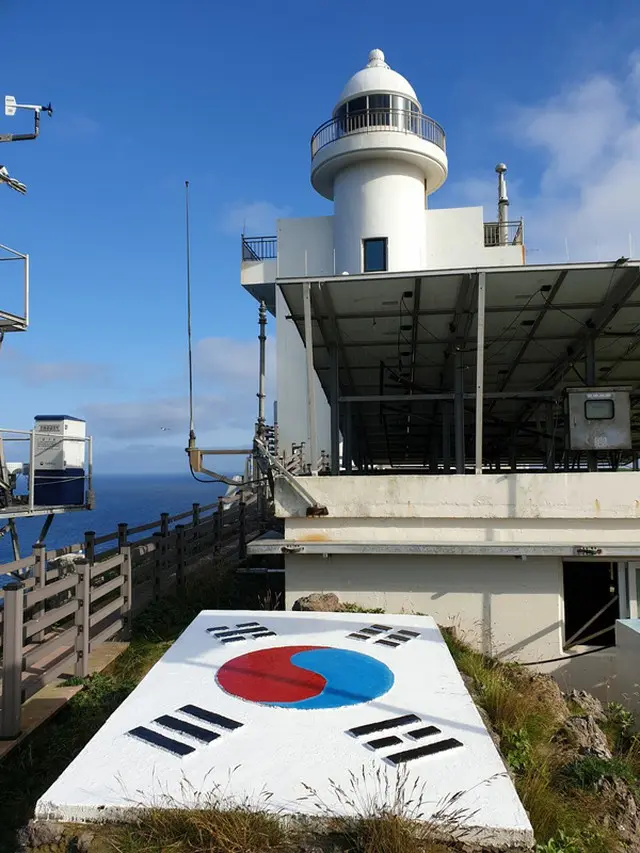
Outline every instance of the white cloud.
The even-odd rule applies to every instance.
[[[88,404],[83,409],[88,425],[88,431],[96,436],[117,439],[164,439],[169,443],[179,440],[183,442],[189,431],[189,406],[187,397],[169,397],[162,399],[155,399],[121,402]],[[194,400],[194,421],[199,432],[205,433],[227,429],[245,429],[251,432],[255,416],[252,398],[244,394],[230,393],[226,396],[197,396]]]
[[[291,207],[279,207],[267,201],[255,201],[248,203],[235,203],[228,208],[221,219],[220,226],[225,233],[236,235],[243,233],[249,236],[268,236],[276,234],[276,219],[289,217],[291,213]]]
[[[512,118],[511,130],[517,141],[541,151],[545,163],[537,191],[531,191],[520,201],[525,215],[527,245],[541,251],[535,260],[565,260],[568,245],[570,260],[614,260],[630,253],[630,234],[635,257],[640,254],[640,58],[633,56],[626,75],[619,78],[597,75],[575,84],[540,104],[519,109]]]
[[[2,360],[13,378],[30,387],[41,387],[59,383],[63,384],[88,385],[103,387],[110,385],[112,381],[112,368],[105,364],[83,362],[47,361],[37,361],[30,358],[23,353],[11,347],[2,347]]]
[[[245,393],[257,393],[259,364],[259,347],[257,339],[250,341],[244,341],[225,338],[211,337],[199,340],[194,349],[194,369],[196,382],[204,381],[218,387],[231,387],[237,390],[241,388]],[[275,386],[275,348],[268,339],[266,347],[266,374],[268,391]]]

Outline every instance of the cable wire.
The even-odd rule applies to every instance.
[[[566,655],[561,657],[539,661],[521,662],[517,662],[522,666],[535,666],[550,663],[564,661],[568,660],[572,658],[584,656],[615,647],[615,644],[609,644],[604,646],[577,653],[572,655]]]
[[[190,421],[189,428],[191,438],[194,434],[193,399],[193,379],[192,346],[191,309],[191,286],[190,263],[190,234],[189,211],[189,181],[185,180],[185,187],[186,229],[186,263],[187,285],[187,315],[188,349],[189,385],[189,417]]]

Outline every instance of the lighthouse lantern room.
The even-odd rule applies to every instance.
[[[320,126],[312,137],[311,181],[318,193],[334,202],[334,241],[336,272],[354,274],[363,272],[416,270],[424,268],[427,262],[425,218],[426,198],[444,183],[448,170],[444,131],[437,122],[425,115],[414,89],[404,77],[390,68],[381,50],[371,50],[367,65],[350,79],[343,91],[329,121]]]

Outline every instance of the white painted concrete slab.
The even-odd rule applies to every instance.
[[[432,816],[445,798],[463,791],[454,808],[467,810],[462,822],[473,831],[477,842],[531,843],[531,826],[498,753],[466,689],[432,617],[393,615],[203,611],[37,803],[36,816],[41,819],[90,820],[123,817],[128,810],[163,803],[187,807],[219,790],[229,802],[240,800],[263,804],[265,791],[272,795],[265,807],[291,814],[319,814],[313,800],[304,799],[308,785],[337,813],[348,814],[349,808],[336,797],[330,779],[348,790],[350,772],[368,775],[367,792],[375,794],[376,767],[382,769],[382,779],[406,772],[409,785],[424,786],[424,818]]]

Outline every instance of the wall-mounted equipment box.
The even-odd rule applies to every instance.
[[[84,420],[63,415],[35,416],[33,457],[34,463],[34,503],[39,506],[80,506],[84,504],[86,425]]]
[[[630,385],[622,387],[597,387],[592,388],[578,387],[565,389],[566,397],[565,411],[567,418],[569,449],[574,450],[587,450],[598,451],[631,449]]]

